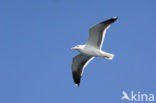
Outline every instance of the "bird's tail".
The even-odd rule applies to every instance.
[[[114,58],[114,54],[106,53],[105,51],[104,55],[105,53],[104,58],[111,60]]]

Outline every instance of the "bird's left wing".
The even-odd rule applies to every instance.
[[[79,86],[80,81],[83,71],[85,67],[86,65],[87,67],[87,64],[95,57],[93,57],[80,53],[80,54],[74,57],[72,61],[72,71],[73,79],[76,85]]]

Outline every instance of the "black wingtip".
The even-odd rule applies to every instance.
[[[75,72],[71,73],[73,74],[73,79],[77,87],[79,86],[81,78],[81,74],[77,72]]]
[[[74,84],[78,87],[79,87],[79,83]]]
[[[115,17],[114,17],[105,21],[101,22],[100,24],[108,23],[112,23],[118,19],[118,16],[117,16]]]
[[[112,18],[115,20],[119,19],[118,18],[118,16]]]
[[[78,88],[79,87],[80,81],[80,79],[74,79],[75,84]]]

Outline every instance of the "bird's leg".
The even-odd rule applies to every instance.
[[[110,57],[108,56],[103,56],[108,59]]]

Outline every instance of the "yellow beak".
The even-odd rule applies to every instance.
[[[71,47],[72,50],[77,49],[73,47],[72,49]]]

